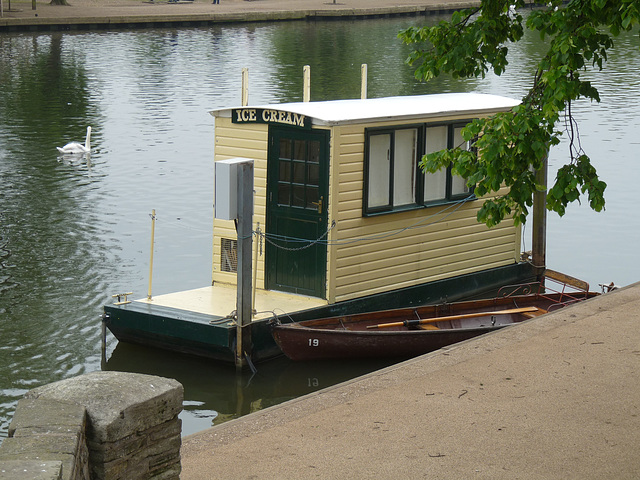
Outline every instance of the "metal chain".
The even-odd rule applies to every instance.
[[[277,248],[287,251],[299,251],[304,250],[311,247],[319,242],[328,235],[328,234],[336,225],[335,219],[333,220],[330,227],[327,229],[328,230],[315,240],[311,241],[308,245],[296,248],[291,248],[285,247],[276,243],[272,240],[268,238],[266,234],[259,232],[255,233],[260,236],[260,238],[264,237],[264,240],[272,245]],[[306,240],[300,239],[300,241],[308,241]]]

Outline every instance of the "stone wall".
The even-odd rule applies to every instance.
[[[83,406],[73,402],[44,399],[23,398],[19,402],[8,432],[9,438],[5,439],[0,448],[0,478],[47,478],[71,480],[83,480],[89,478],[88,453],[85,434],[86,426],[86,411]]]
[[[183,387],[177,381],[155,376],[117,372],[96,372],[43,386],[30,391],[19,402],[9,429],[9,436],[0,446],[0,479],[93,480],[179,479],[180,468],[181,423],[178,415],[182,409]]]

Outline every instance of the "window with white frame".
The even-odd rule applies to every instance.
[[[451,169],[442,169],[434,173],[423,173],[417,165],[423,155],[444,149],[458,147],[468,149],[472,147],[462,138],[461,131],[467,122],[443,124],[428,124],[417,126],[405,126],[382,129],[366,129],[365,144],[364,215],[403,210],[450,202],[468,196],[471,191],[462,177],[452,174]]]
[[[452,173],[450,168],[446,169],[441,169],[433,174],[428,172],[424,174],[424,195],[423,200],[425,204],[439,203],[456,200],[467,196],[471,193],[465,179]],[[470,142],[464,140],[461,132],[465,124],[449,124],[445,125],[427,125],[425,137],[425,154],[432,153],[446,148],[450,149],[458,147],[467,151],[471,148]]]
[[[418,171],[417,163],[419,158],[418,147],[420,127],[405,127],[396,129],[371,131],[367,133],[366,192],[366,209],[371,212],[380,212],[416,204],[416,178]]]

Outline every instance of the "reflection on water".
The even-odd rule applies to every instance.
[[[169,354],[153,349],[118,343],[103,369],[151,374],[176,379],[184,385],[186,402],[181,416],[183,423],[183,436],[203,429],[319,390],[388,366],[395,362],[391,360],[355,361],[344,362],[331,361],[308,363],[295,363],[283,357],[257,365],[257,373],[249,371],[238,374],[233,366],[219,365],[205,359]]]
[[[369,64],[369,97],[472,90],[521,97],[529,82],[527,75],[541,47],[534,35],[512,52],[513,68],[500,78],[465,80],[440,79],[427,85],[418,84],[404,62],[409,50],[395,39],[398,30],[438,18],[404,18],[380,20],[305,22],[123,32],[19,34],[0,34],[0,319],[0,437],[4,436],[17,400],[30,388],[100,368],[100,312],[113,293],[133,290],[138,298],[147,295],[151,209],[157,212],[153,293],[157,294],[209,285],[211,264],[213,120],[207,111],[240,104],[241,68],[250,67],[250,103],[261,104],[302,99],[302,66],[311,65],[313,100],[359,97],[361,63]],[[636,165],[640,72],[637,36],[627,35],[618,40],[604,74],[593,76],[603,99],[602,105],[579,103],[573,107],[581,121],[582,146],[590,153],[608,185],[606,213],[592,214],[586,205],[571,207],[563,220],[550,216],[548,263],[594,283],[614,280],[621,285],[636,281],[639,214],[631,206]],[[381,365],[293,365],[283,359],[261,367],[254,378],[201,361],[118,344],[110,337],[108,369],[146,372],[178,378],[186,387],[185,431],[192,432],[218,422],[364,373]],[[87,126],[93,127],[91,158],[58,159],[56,146],[83,140]],[[552,152],[551,161],[556,165],[563,159],[563,144]]]

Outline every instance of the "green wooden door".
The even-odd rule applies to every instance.
[[[329,131],[313,131],[271,126],[269,133],[269,146],[267,174],[266,250],[266,288],[325,298],[327,248],[326,244],[328,184],[328,149]]]

